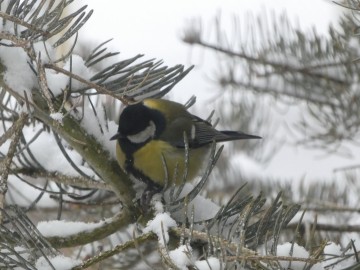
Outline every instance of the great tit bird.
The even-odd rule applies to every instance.
[[[120,116],[118,130],[111,140],[117,140],[116,150],[117,158],[120,166],[123,170],[137,179],[146,183],[148,187],[158,190],[162,189],[167,181],[171,184],[179,185],[183,181],[182,176],[185,170],[185,146],[184,133],[186,133],[189,149],[187,180],[193,179],[198,173],[207,157],[212,143],[217,142],[246,139],[257,139],[261,137],[233,131],[218,131],[208,122],[188,112],[186,108],[182,104],[162,99],[146,99],[141,102],[125,107]]]

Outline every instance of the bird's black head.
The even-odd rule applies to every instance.
[[[136,104],[127,106],[122,112],[120,116],[119,122],[118,131],[110,140],[119,139],[124,139],[129,141],[135,144],[142,144],[151,139],[159,136],[165,126],[165,119],[159,111],[152,109],[146,106],[142,103],[138,103]]]
[[[148,127],[151,120],[151,118],[149,112],[149,108],[148,108],[141,103],[137,103],[139,104],[131,105],[127,106],[120,115],[118,131],[122,136],[135,135],[144,130]]]

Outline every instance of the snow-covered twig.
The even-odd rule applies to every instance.
[[[62,236],[60,231],[58,236],[50,236],[46,238],[51,245],[56,248],[61,248],[78,246],[87,244],[95,241],[100,240],[125,227],[131,222],[131,218],[129,218],[129,214],[127,210],[123,209],[120,213],[111,218],[101,222],[96,226],[92,229],[87,229],[79,232],[75,232],[71,234],[66,236]],[[62,226],[72,226],[66,224],[65,221]]]

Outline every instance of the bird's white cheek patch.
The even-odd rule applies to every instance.
[[[153,121],[150,121],[148,127],[142,131],[134,135],[130,135],[126,137],[133,143],[142,143],[149,139],[150,138],[154,137],[156,129],[156,127]]]

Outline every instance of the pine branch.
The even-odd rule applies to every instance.
[[[229,37],[227,28],[222,28],[220,17],[216,17],[216,26],[213,30],[217,38],[214,42],[203,38],[204,31],[200,22],[196,22],[184,30],[183,41],[217,53],[223,61],[219,62],[218,75],[216,80],[219,86],[231,93],[232,102],[240,105],[233,106],[233,115],[239,113],[245,114],[240,108],[252,96],[259,102],[262,97],[274,97],[279,104],[297,104],[302,112],[298,121],[292,125],[298,134],[303,137],[295,141],[312,149],[318,148],[330,153],[351,154],[351,150],[344,147],[344,142],[358,144],[360,137],[359,131],[360,127],[359,109],[360,100],[357,88],[360,70],[359,57],[357,48],[360,41],[357,34],[359,27],[359,22],[358,18],[359,8],[356,1],[346,1],[345,5],[353,9],[353,14],[344,14],[339,20],[339,28],[329,27],[328,36],[322,36],[314,31],[304,31],[292,26],[286,17],[274,18],[269,22],[265,16],[245,22],[250,25],[247,32],[242,32],[239,20],[234,20],[234,35]],[[253,118],[258,114],[258,110],[254,109],[247,113]],[[252,95],[245,95],[239,90],[251,91]],[[246,38],[241,37],[246,34]]]
[[[78,152],[99,175],[105,182],[110,184],[118,195],[125,205],[131,209],[133,208],[133,199],[135,195],[131,189],[132,183],[120,168],[116,161],[110,160],[109,155],[98,142],[83,129],[76,120],[69,116],[63,119],[63,125],[60,125],[59,122],[50,117],[46,108],[46,102],[41,97],[41,96],[34,93],[33,99],[34,103],[30,102],[30,105],[34,108],[32,115],[39,120],[50,127],[64,139]],[[18,102],[24,102],[24,98],[3,84],[12,95],[17,98]]]
[[[89,231],[85,231],[68,236],[64,237],[58,236],[46,237],[47,241],[55,248],[59,248],[74,247],[83,245],[97,241],[103,239],[108,236],[126,227],[131,223],[132,219],[132,213],[129,213],[129,209],[123,208],[121,212],[112,217],[110,221],[105,221],[103,225],[99,227]]]

